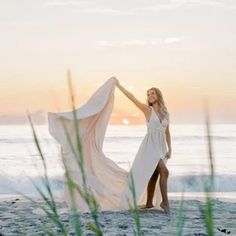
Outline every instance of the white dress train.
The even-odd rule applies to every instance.
[[[128,201],[132,203],[132,196],[129,188],[130,174],[121,168],[114,162],[110,159],[106,157],[102,149],[105,134],[114,104],[114,92],[116,83],[115,79],[111,78],[104,83],[92,96],[84,105],[76,110],[77,119],[76,123],[79,127],[81,141],[83,148],[84,166],[88,188],[93,192],[101,210],[125,210],[129,208]],[[147,132],[136,155],[130,171],[132,172],[134,180],[136,193],[136,200],[139,205],[144,204],[146,200],[146,191],[148,182],[154,171],[160,159],[166,160],[165,156],[167,151],[165,140],[165,130],[168,124],[167,118],[161,122],[160,121],[153,109],[149,121],[147,124]],[[73,146],[76,146],[76,133],[74,127],[73,112],[52,113],[48,113],[48,122],[50,134],[57,140],[61,147],[63,160],[73,181],[77,184],[82,187],[82,177],[72,149],[64,130],[63,123],[65,124],[69,133]],[[76,209],[81,212],[88,211],[88,206],[77,192],[75,199]],[[154,206],[158,207],[161,200],[159,185],[157,182],[154,198]],[[72,208],[72,200],[66,184],[65,186],[65,198],[68,205]]]

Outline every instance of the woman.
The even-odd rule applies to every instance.
[[[160,175],[160,188],[162,197],[162,201],[159,206],[168,214],[170,210],[169,203],[167,193],[167,181],[169,172],[166,166],[166,160],[171,157],[171,139],[169,127],[169,114],[165,105],[162,94],[160,90],[156,88],[150,88],[147,92],[147,99],[148,105],[141,102],[133,96],[134,95],[124,88],[117,79],[116,85],[144,114],[146,119],[148,131],[140,147],[138,152],[132,165],[131,171],[133,175],[135,184],[136,191],[138,191],[137,195],[140,196],[142,192],[142,188],[137,187],[140,185],[146,185],[145,180],[148,176],[147,192],[146,201],[144,208],[150,208],[154,207],[153,202],[153,198],[158,178],[158,175]],[[148,170],[153,171],[150,173],[143,173],[143,172]],[[141,169],[144,165],[147,166],[145,170]],[[141,170],[142,171],[143,176],[141,178],[140,175]],[[168,147],[168,151],[167,152],[166,143]],[[149,178],[150,174],[152,176]],[[138,203],[140,201],[137,199]]]
[[[171,154],[171,150],[170,137],[168,123],[168,113],[164,104],[160,91],[153,88],[147,91],[149,106],[138,101],[134,96],[121,86],[116,78],[112,77],[99,87],[83,106],[68,112],[48,113],[49,129],[50,134],[57,140],[61,147],[62,158],[68,174],[75,184],[82,189],[84,188],[84,179],[86,179],[86,185],[88,189],[92,191],[101,211],[111,210],[125,210],[129,209],[130,202],[133,200],[129,185],[131,173],[134,178],[137,202],[139,206],[143,204],[149,208],[153,206],[157,207],[161,201],[159,197],[159,185],[155,184],[160,180],[162,199],[161,207],[167,212],[169,211],[169,205],[167,195],[167,183],[168,171],[165,165],[167,159]],[[114,93],[116,85],[123,92],[143,111],[146,117],[147,121],[148,132],[143,141],[136,155],[130,173],[120,167],[116,163],[106,156],[103,150],[103,144],[106,131],[112,113],[114,102]],[[90,209],[86,201],[79,192],[72,193],[65,177],[65,199],[68,205],[72,210],[75,206],[78,211],[83,212],[89,211]],[[82,173],[77,160],[78,159],[76,150],[78,149],[77,126],[79,129],[80,138],[82,148],[84,172]],[[70,138],[65,132],[65,126],[69,132]],[[170,152],[167,152],[166,145],[166,141]]]

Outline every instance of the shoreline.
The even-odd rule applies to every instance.
[[[209,194],[211,198],[211,199],[226,202],[235,202],[236,204],[236,192],[211,192]],[[206,193],[204,192],[185,192],[184,195],[184,200],[192,200],[205,201]],[[168,196],[170,200],[181,200],[182,198],[182,193],[172,192],[173,193],[168,193]]]
[[[204,192],[184,192],[184,196],[181,192],[172,192],[168,193],[169,200],[175,201],[179,201],[182,199],[182,195],[183,195],[185,200],[190,200],[205,201],[206,193]],[[210,192],[209,194],[211,199],[220,201],[225,202],[235,202],[236,204],[236,192]],[[29,201],[23,196],[19,194],[0,194],[0,202],[5,201],[10,201],[16,199],[16,198],[21,200],[22,201]],[[62,202],[65,201],[64,196],[62,195],[54,194],[56,201]],[[35,195],[25,194],[28,196],[33,198],[34,200],[41,201],[42,199],[39,195]]]

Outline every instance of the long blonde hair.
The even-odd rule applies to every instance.
[[[159,117],[163,120],[164,118],[168,118],[166,119],[169,120],[169,113],[165,104],[162,93],[158,88],[154,87],[151,88],[147,90],[147,94],[148,96],[148,92],[152,90],[155,91],[155,92],[157,96],[157,100],[159,107],[160,105],[160,110],[159,112],[161,117]],[[147,96],[147,104],[150,106],[152,106],[152,102],[151,104],[149,101]]]

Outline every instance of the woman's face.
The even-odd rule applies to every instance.
[[[156,100],[158,99],[155,91],[151,89],[152,90],[149,90],[147,94],[148,100],[148,102],[152,104],[158,101]]]

